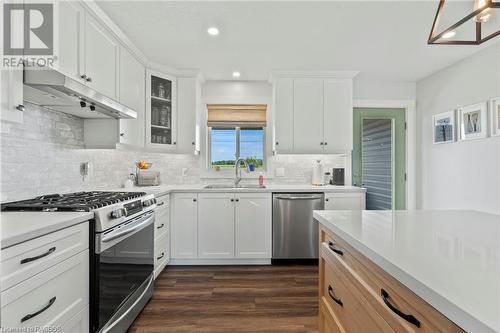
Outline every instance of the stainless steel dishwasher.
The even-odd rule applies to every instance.
[[[324,210],[324,193],[273,193],[273,259],[313,259],[318,258],[318,225],[313,220],[313,210]]]

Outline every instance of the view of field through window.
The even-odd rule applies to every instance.
[[[211,166],[218,166],[221,168],[234,168],[235,162],[238,157],[244,158],[249,164],[253,164],[257,168],[262,168],[264,159],[264,130],[261,128],[253,128],[249,129],[241,128],[240,131],[239,142],[237,142],[237,128],[212,128],[211,133]],[[238,149],[239,147],[239,156],[237,156]]]

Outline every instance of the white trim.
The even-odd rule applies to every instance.
[[[349,79],[353,79],[360,71],[334,71],[330,70],[312,71],[290,70],[280,70],[278,71],[271,71],[268,81],[272,83],[275,79],[282,78],[328,78]]]
[[[406,173],[407,177],[406,184],[406,209],[416,209],[416,100],[353,100],[353,108],[405,108],[405,116],[407,125],[406,140]]]
[[[500,111],[496,109],[497,105],[500,105],[500,97],[496,97],[496,98],[491,99],[489,105],[489,109],[491,120],[490,118],[491,130],[491,136],[500,136],[500,128],[497,128],[497,117],[499,117],[496,112],[500,112]]]
[[[245,259],[233,258],[231,259],[171,259],[168,263],[168,265],[271,265],[271,259]]]

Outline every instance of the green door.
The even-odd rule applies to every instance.
[[[352,181],[355,186],[364,186],[367,190],[366,205],[367,209],[406,209],[406,183],[405,178],[406,144],[405,109],[365,108],[354,108],[353,130]]]

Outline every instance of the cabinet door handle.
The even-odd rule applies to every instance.
[[[198,200],[195,198],[193,198],[193,202],[196,202]]]
[[[326,198],[325,201],[328,202],[329,200],[329,198]]]
[[[390,303],[389,300],[390,296],[389,296],[388,292],[383,289],[381,289],[381,295],[385,304],[387,305],[387,307],[399,316],[415,326],[420,327],[420,323],[419,320],[414,317],[414,316],[410,314],[406,314],[402,312]]]
[[[164,253],[163,251],[159,257],[157,257],[157,260],[159,260],[163,258],[164,257]]]
[[[16,110],[23,112],[25,111],[25,106],[21,104],[17,105],[16,108],[15,106]]]
[[[48,251],[44,253],[34,257],[31,257],[23,259],[20,262],[20,264],[23,264],[40,259],[51,254],[52,253],[56,250],[56,247],[51,247]]]
[[[125,133],[120,133],[120,137],[124,137],[125,135]]]
[[[92,82],[92,81],[91,77],[87,77],[85,80],[88,82]]]
[[[176,145],[176,141],[175,142],[174,140],[173,145]]]
[[[234,200],[237,202],[239,202],[239,198],[238,198]]]
[[[322,142],[320,142],[320,145],[324,145],[324,143]]]
[[[330,241],[328,243],[328,247],[331,248],[329,249],[336,253],[343,256],[343,251],[334,248],[334,243]]]
[[[54,297],[50,299],[47,305],[38,311],[30,314],[25,315],[21,320],[21,323],[30,319],[40,314],[45,311],[49,308],[55,303],[56,299],[55,295]]]
[[[328,287],[328,293],[330,297],[331,297],[333,301],[335,301],[338,305],[343,306],[343,301],[342,303],[341,299],[336,297],[333,292],[333,289],[330,284]]]
[[[327,145],[329,143],[325,142],[324,141],[324,145]]]
[[[195,141],[192,141],[192,145],[194,146],[195,145]]]
[[[161,203],[157,203],[157,207],[163,206],[165,203],[166,202],[159,202]]]
[[[233,197],[232,199],[230,199],[231,202],[235,202],[234,201]]]
[[[279,143],[277,140],[275,144],[276,146],[280,144]]]
[[[156,228],[158,229],[162,229],[160,228],[164,227],[164,224],[163,223]]]
[[[81,78],[85,80],[87,79],[87,75],[85,74],[83,74],[79,76],[81,77]]]

